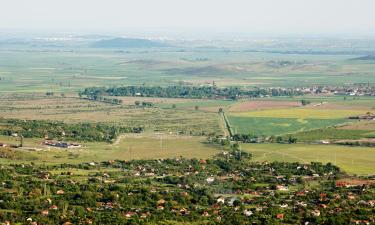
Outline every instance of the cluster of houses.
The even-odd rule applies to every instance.
[[[95,206],[85,207],[86,212],[118,211],[120,210],[125,219],[138,218],[150,218],[152,214],[161,215],[163,211],[166,215],[173,214],[179,216],[185,216],[196,212],[201,216],[221,222],[227,214],[223,213],[228,207],[235,212],[251,219],[263,213],[269,214],[269,209],[275,209],[271,216],[278,220],[282,223],[285,219],[290,218],[291,212],[302,213],[316,218],[343,213],[353,206],[359,206],[370,210],[375,207],[375,199],[361,197],[361,192],[375,184],[375,180],[368,180],[356,178],[347,178],[335,181],[336,189],[332,191],[325,189],[306,189],[309,185],[296,189],[299,184],[299,179],[316,182],[334,176],[333,172],[326,170],[319,173],[309,165],[297,165],[291,169],[304,172],[285,175],[281,175],[280,170],[273,164],[262,162],[253,163],[245,168],[228,172],[214,173],[209,160],[200,160],[195,165],[177,158],[174,162],[166,163],[162,160],[135,162],[124,162],[118,172],[103,172],[90,175],[89,182],[93,179],[105,183],[124,183],[124,175],[127,179],[136,178],[134,179],[155,177],[155,183],[141,192],[137,186],[122,192],[112,191],[112,198],[103,198],[103,193],[96,193],[100,200],[96,202]],[[199,189],[205,187],[216,191],[214,202],[197,207],[188,207],[184,204],[178,204],[173,197],[191,199],[194,193],[193,189]],[[136,198],[139,194],[156,196],[154,203],[145,207],[126,208],[127,201],[122,201],[121,195]],[[241,180],[255,184],[263,184],[255,188],[219,189],[220,185],[236,182],[240,184]],[[60,210],[58,206],[54,204],[55,199],[46,198],[46,204],[39,214],[46,217]],[[67,199],[72,196],[69,189],[61,186],[54,189],[55,196],[66,196]],[[190,184],[181,179],[177,179],[167,185],[163,179],[171,176],[192,178]],[[371,224],[375,221],[353,219],[347,223],[355,224]],[[105,165],[114,165],[113,169],[118,167],[113,160],[101,164],[93,162],[87,164],[90,166]],[[48,171],[40,171],[40,178],[45,180],[53,179]],[[271,182],[265,184],[257,174],[261,174],[267,177]],[[254,175],[244,176],[246,171],[257,171]],[[69,177],[69,183],[75,184],[74,177]],[[87,219],[86,224],[94,223],[92,219]],[[249,206],[242,209],[238,204]],[[70,171],[65,175],[74,176]],[[161,181],[161,185],[155,185],[157,181]],[[155,209],[150,212],[150,206]],[[278,198],[279,194],[285,197]]]
[[[356,116],[349,117],[349,119],[365,120],[375,120],[375,114],[373,114],[369,112],[364,115]]]
[[[333,95],[354,96],[375,96],[375,88],[374,86],[366,85],[355,85],[346,87],[328,86],[314,86],[310,87],[296,88],[296,91],[300,91],[304,94],[328,94]]]

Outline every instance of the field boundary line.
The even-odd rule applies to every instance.
[[[230,138],[231,137],[233,136],[233,132],[230,124],[228,119],[225,114],[225,112],[223,112],[221,113],[225,123],[225,126],[229,133]]]

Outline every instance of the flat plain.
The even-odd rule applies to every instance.
[[[266,161],[270,162],[274,161],[289,162],[299,162],[303,163],[318,162],[326,163],[330,162],[338,166],[350,174],[367,175],[371,175],[375,174],[374,167],[374,163],[375,153],[374,148],[355,147],[351,147],[328,145],[317,145],[319,144],[312,145],[300,144],[292,145],[284,144],[286,145],[274,144],[241,144],[242,149],[252,153],[254,161]]]
[[[115,97],[122,100],[121,106],[78,98],[78,92],[87,87],[98,86],[109,87],[131,85],[160,86],[179,85],[215,85],[222,88],[227,87],[251,88],[264,87],[308,87],[313,86],[359,84],[375,84],[375,64],[370,61],[351,60],[362,55],[344,54],[327,54],[323,51],[318,54],[298,54],[282,53],[274,49],[263,51],[249,51],[250,47],[231,46],[226,48],[196,46],[173,47],[167,50],[157,49],[141,49],[121,50],[63,47],[46,47],[42,49],[29,47],[0,46],[0,117],[30,120],[53,120],[74,123],[80,122],[117,124],[127,126],[140,126],[145,128],[144,136],[127,137],[114,144],[96,142],[90,143],[82,143],[85,147],[75,150],[45,149],[40,139],[26,139],[26,144],[31,147],[42,148],[42,151],[16,150],[10,153],[14,160],[21,162],[52,163],[69,162],[86,162],[94,160],[160,158],[185,156],[189,157],[206,158],[212,156],[223,149],[214,145],[207,144],[207,136],[226,134],[224,122],[218,111],[223,108],[234,132],[244,134],[287,136],[291,134],[301,141],[314,141],[323,139],[323,137],[355,139],[372,137],[375,125],[370,121],[348,121],[347,117],[362,115],[368,112],[374,113],[375,97],[353,96],[315,95],[232,100],[212,99],[192,99],[132,97]],[[367,174],[374,174],[373,147],[350,147],[300,144],[294,145],[283,145],[279,144],[259,145],[242,145],[254,155],[254,160],[280,160],[280,151],[285,151],[290,157],[284,154],[284,160],[306,162],[317,160],[323,162],[332,161],[350,173]],[[135,101],[153,102],[153,107],[135,107]],[[13,138],[1,136],[0,141],[7,143],[19,143]],[[301,106],[302,99],[311,101],[311,105]],[[333,161],[332,154],[337,151],[338,159]],[[46,92],[53,92],[55,96],[46,96]],[[0,162],[13,161],[3,157]],[[299,51],[294,47],[290,47],[290,51]]]

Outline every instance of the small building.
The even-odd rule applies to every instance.
[[[0,147],[8,147],[8,145],[4,143],[0,143]]]
[[[47,140],[42,143],[45,145],[54,147],[65,148],[78,148],[83,147],[80,144],[74,143],[63,142],[50,140]]]
[[[282,185],[277,185],[276,188],[276,190],[281,191],[287,191],[290,189],[286,186]]]

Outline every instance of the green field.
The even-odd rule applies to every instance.
[[[327,140],[342,140],[340,139],[349,140],[353,140],[365,138],[371,138],[375,137],[374,132],[367,130],[351,130],[332,128],[324,128],[322,129],[318,129],[309,131],[299,132],[293,135],[294,137],[298,139],[298,141],[306,141]]]
[[[205,138],[201,137],[182,137],[166,135],[152,134],[146,135],[131,135],[123,137],[118,143],[111,144],[94,142],[95,143],[82,143],[85,147],[78,149],[74,149],[46,148],[40,144],[41,139],[25,139],[26,146],[42,149],[41,151],[33,151],[17,149],[13,150],[14,158],[1,158],[0,163],[28,163],[33,162],[39,164],[79,163],[95,161],[95,162],[119,159],[120,160],[143,159],[184,157],[191,158],[209,158],[223,151],[220,147],[208,144]],[[333,145],[283,144],[242,144],[240,148],[253,154],[252,161],[278,161],[308,163],[315,161],[325,163],[331,162],[338,166],[348,173],[363,175],[375,174],[374,162],[375,164],[375,153],[374,148],[358,147],[349,147]],[[13,138],[0,136],[0,142],[13,143],[19,143]]]
[[[30,162],[46,164],[65,163],[79,163],[95,161],[96,162],[112,160],[152,159],[157,158],[173,158],[182,156],[188,158],[208,158],[220,152],[221,148],[207,143],[205,137],[174,136],[163,134],[154,134],[130,135],[122,137],[117,143],[112,144],[97,142],[81,143],[84,147],[77,149],[49,148],[45,146],[41,145],[42,139],[25,139],[24,144],[28,148],[24,149],[14,149],[10,158],[0,158],[0,163],[25,162]],[[0,136],[0,143],[18,144],[20,142],[14,138],[4,136]],[[26,150],[29,148],[36,148],[40,151],[34,151]]]
[[[228,116],[229,122],[231,126],[234,133],[243,134],[250,134],[270,136],[271,135],[279,135],[298,132],[303,131],[332,126],[344,123],[348,121],[344,119],[299,119],[287,118],[247,117]]]
[[[241,144],[242,150],[245,150],[253,154],[253,161],[274,161],[295,162],[308,163],[313,161],[318,162],[326,163],[330,162],[338,166],[348,173],[363,175],[371,175],[375,174],[375,148],[352,147],[348,147],[329,145],[314,145],[296,144],[292,145],[284,144]]]
[[[214,83],[219,87],[237,87],[241,88],[264,87],[295,87],[323,85],[343,85],[357,83],[375,83],[375,64],[367,61],[351,60],[357,55],[319,54],[282,54],[277,47],[271,47],[275,52],[250,44],[221,42],[222,46],[210,43],[195,42],[165,49],[143,49],[115,50],[91,48],[86,44],[74,43],[70,46],[50,46],[41,48],[30,45],[0,45],[0,117],[9,118],[63,121],[67,123],[87,122],[92,123],[109,123],[127,126],[139,126],[145,128],[147,134],[143,137],[127,137],[114,146],[104,143],[83,143],[87,147],[77,150],[63,150],[57,149],[35,152],[17,149],[11,154],[19,160],[47,163],[72,162],[84,162],[95,160],[152,158],[185,156],[203,158],[212,156],[220,149],[205,142],[208,135],[221,135],[225,133],[223,120],[217,112],[219,108],[224,108],[232,129],[236,133],[263,135],[283,135],[293,133],[299,140],[310,140],[327,138],[351,138],[372,137],[373,127],[366,125],[350,130],[332,132],[325,128],[348,122],[345,118],[375,111],[374,97],[357,97],[325,96],[320,95],[256,99],[260,101],[291,101],[299,103],[303,99],[310,100],[312,104],[305,107],[283,108],[263,110],[246,110],[237,113],[229,111],[231,106],[242,101],[254,101],[250,99],[235,101],[198,99],[170,99],[119,97],[124,102],[121,106],[79,99],[77,93],[86,87],[99,86],[143,85],[152,86],[189,85],[193,86],[210,85]],[[307,146],[300,146],[311,154],[319,147],[334,149],[343,147],[331,146]],[[185,135],[185,137],[165,138],[161,144],[161,137],[148,136],[159,132],[169,135]],[[134,101],[151,101],[154,107],[134,107]],[[25,140],[28,147],[40,147],[40,140]],[[310,43],[300,43],[300,47],[288,47],[290,51],[304,49]],[[0,141],[17,142],[11,138],[1,137]],[[45,97],[46,92],[55,92],[54,96]],[[328,102],[316,108],[313,103]],[[357,158],[367,164],[368,157]],[[283,148],[288,145],[275,145],[274,149]],[[1,161],[10,163],[10,159],[2,158]],[[311,131],[320,128],[324,132]],[[371,148],[359,148],[369,152]]]
[[[334,85],[338,84],[375,82],[374,68],[375,64],[367,62],[348,60],[356,56],[350,55],[316,55],[300,54],[296,55],[288,54],[256,52],[249,52],[244,48],[234,51],[215,49],[192,49],[190,45],[173,48],[163,51],[163,49],[118,51],[87,48],[77,48],[73,50],[69,48],[46,48],[20,47],[0,45],[0,77],[5,78],[0,81],[0,92],[41,92],[52,91],[57,92],[76,91],[88,86],[141,85],[176,85],[182,82],[195,85],[205,85],[210,84],[214,81],[219,86],[239,86],[243,87],[266,86],[304,86],[321,84]],[[289,62],[284,66],[283,61]],[[198,60],[203,58],[207,60]]]

